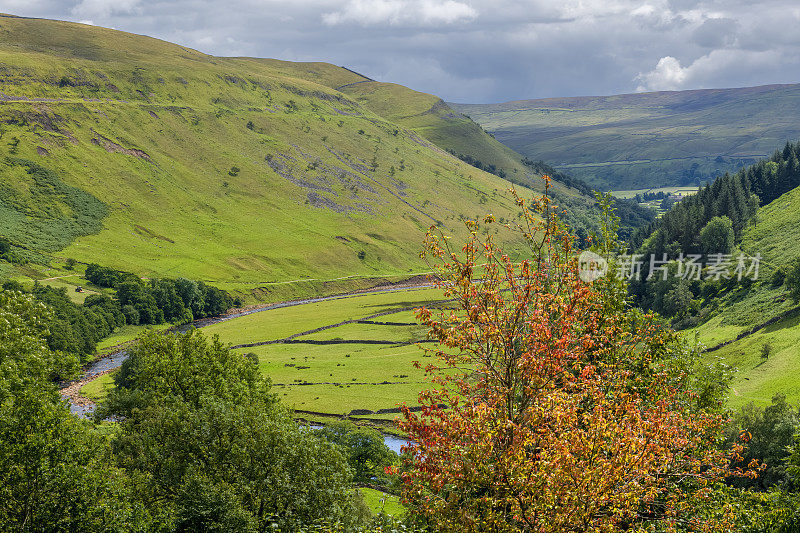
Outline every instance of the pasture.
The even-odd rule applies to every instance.
[[[287,406],[298,411],[298,416],[310,420],[319,420],[329,416],[348,415],[390,428],[399,403],[415,404],[418,392],[427,386],[425,372],[412,366],[414,361],[424,361],[426,355],[417,343],[426,339],[426,329],[417,323],[412,309],[441,301],[441,293],[438,289],[423,288],[351,296],[263,311],[206,326],[202,329],[207,336],[216,335],[240,354],[255,354],[262,372],[271,379],[275,392]],[[112,374],[106,374],[85,385],[81,393],[93,400],[102,399],[112,384]],[[124,342],[136,336],[140,331],[127,328],[103,343]]]

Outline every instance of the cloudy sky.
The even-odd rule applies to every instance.
[[[493,102],[542,97],[617,94],[636,91],[748,86],[800,82],[800,6],[796,0],[509,0],[0,0],[0,11],[13,14],[78,21],[154,36],[216,55],[247,55],[301,61],[325,61],[348,67],[379,80],[399,83],[458,102]]]

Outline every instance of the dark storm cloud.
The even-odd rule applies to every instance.
[[[538,97],[607,94],[645,90],[660,90],[799,82],[800,67],[800,9],[794,0],[769,0],[757,3],[734,0],[572,0],[502,1],[474,0],[230,0],[223,2],[180,0],[0,0],[0,10],[16,14],[82,21],[162,38],[217,55],[250,55],[300,61],[321,60],[343,65],[380,80],[396,82],[455,101],[484,102]]]

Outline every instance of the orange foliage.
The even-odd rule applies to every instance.
[[[439,346],[429,352],[437,363],[427,366],[435,386],[418,397],[424,410],[414,413],[405,408],[401,425],[414,442],[401,471],[405,501],[438,531],[517,531],[546,532],[684,528],[713,531],[726,530],[726,524],[705,522],[692,516],[693,505],[709,493],[711,485],[729,475],[730,455],[715,449],[714,440],[723,420],[717,414],[699,408],[681,373],[664,362],[672,335],[647,320],[634,320],[625,307],[620,284],[611,276],[588,284],[579,279],[572,239],[559,222],[547,197],[534,201],[535,218],[524,201],[516,198],[524,215],[517,229],[530,246],[530,257],[515,262],[488,236],[482,237],[478,222],[467,222],[471,234],[460,252],[451,250],[447,239],[432,228],[425,241],[425,254],[435,264],[437,283],[447,297],[457,302],[456,309],[418,309],[417,314]],[[491,215],[483,223],[494,224]]]

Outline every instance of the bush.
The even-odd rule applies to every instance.
[[[773,287],[779,287],[783,285],[785,281],[786,277],[786,271],[783,267],[779,267],[771,274],[770,282]]]
[[[761,353],[760,352],[761,359],[766,360],[768,359],[772,352],[772,347],[771,343],[767,342],[762,346]]]
[[[795,302],[800,301],[800,258],[796,258],[792,263],[786,275],[785,283],[790,292],[790,295]]]
[[[139,313],[135,307],[129,304],[122,306],[121,310],[125,318],[127,324],[132,325],[138,325],[140,321]]]

